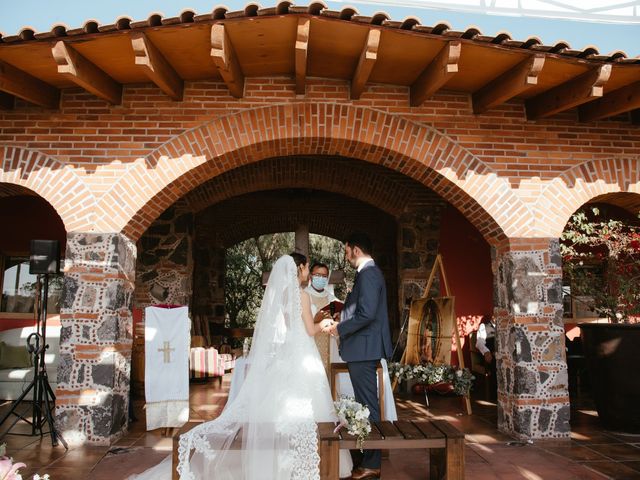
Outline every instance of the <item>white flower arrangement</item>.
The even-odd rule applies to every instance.
[[[345,396],[341,396],[334,402],[335,410],[340,422],[336,431],[343,427],[346,428],[349,434],[357,437],[356,445],[362,452],[364,441],[371,431],[371,425],[369,419],[370,412],[368,408],[356,401],[351,397]]]
[[[467,368],[462,369],[443,364],[437,365],[430,363],[415,365],[408,365],[395,362],[389,363],[389,375],[392,380],[396,379],[400,382],[414,379],[423,384],[432,385],[444,382],[451,383],[453,386],[455,394],[463,396],[468,396],[473,384],[475,378]]]

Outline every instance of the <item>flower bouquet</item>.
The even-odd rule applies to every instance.
[[[349,434],[357,437],[356,445],[362,452],[365,439],[371,431],[371,427],[369,419],[370,412],[368,408],[356,401],[351,397],[345,396],[341,396],[333,403],[340,423],[336,429],[336,431],[344,427]]]
[[[18,463],[14,464],[12,458],[6,456],[6,445],[2,444],[0,447],[0,480],[22,480],[22,477],[18,471],[18,470],[22,468],[26,468],[26,465],[23,463]]]

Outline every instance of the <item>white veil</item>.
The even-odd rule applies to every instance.
[[[201,480],[215,475],[215,479],[319,479],[319,456],[317,452],[317,436],[316,421],[332,421],[336,419],[333,409],[325,373],[313,340],[306,332],[301,316],[300,290],[295,262],[289,255],[277,260],[272,270],[257,320],[250,352],[247,360],[248,372],[235,400],[227,406],[218,418],[195,427],[180,438],[178,471],[182,480]]]

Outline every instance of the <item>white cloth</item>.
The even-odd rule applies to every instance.
[[[319,292],[310,285],[304,290],[310,295],[311,299],[311,307],[312,315],[314,318],[320,308],[322,308],[327,305],[331,302],[337,300],[337,298],[332,291],[331,292],[328,285],[322,292]],[[322,305],[319,308],[318,305]]]
[[[495,338],[496,331],[494,325],[490,322],[480,324],[477,332],[476,343],[476,347],[483,355],[491,351],[486,345],[486,340],[491,338]]]
[[[215,476],[216,480],[261,480],[265,479],[292,480],[320,480],[317,429],[316,422],[337,422],[327,377],[314,341],[306,332],[302,318],[300,294],[296,265],[290,256],[283,256],[275,263],[271,273],[255,327],[251,350],[247,359],[246,376],[233,402],[229,403],[217,419],[199,425],[180,437],[178,470],[182,480],[205,480]],[[133,478],[140,480],[164,480],[170,478],[171,468],[159,466]],[[349,451],[340,451],[340,476],[349,476],[352,466]]]
[[[248,370],[248,365],[246,357],[241,357],[236,359],[235,368],[233,369],[230,383],[230,387],[227,400],[227,405],[232,403],[235,399],[243,384]]]
[[[189,375],[188,365],[190,338],[190,321],[188,315],[188,307],[170,308],[146,307],[145,312],[145,389],[147,430],[168,427],[181,427],[189,420]]]

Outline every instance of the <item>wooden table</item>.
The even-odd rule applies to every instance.
[[[380,449],[384,450],[405,449],[428,449],[430,458],[429,465],[429,480],[464,480],[464,434],[452,425],[443,420],[410,421],[388,422],[384,421],[372,424],[372,431],[364,443],[364,449]],[[356,437],[347,434],[344,429],[335,434],[334,430],[336,426],[332,423],[318,423],[318,430],[319,434],[320,474],[321,480],[339,480],[339,449],[356,449]]]

